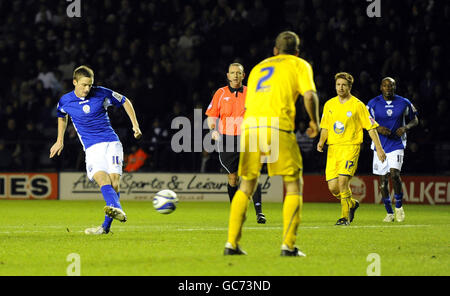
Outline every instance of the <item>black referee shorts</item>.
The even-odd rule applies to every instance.
[[[229,174],[238,172],[240,152],[240,136],[221,135],[220,140],[215,144],[218,145],[219,160],[225,172]]]

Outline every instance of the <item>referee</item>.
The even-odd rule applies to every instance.
[[[212,139],[217,141],[218,146],[219,158],[221,164],[228,174],[228,182],[227,186],[230,203],[238,188],[238,177],[237,173],[238,169],[240,152],[240,126],[244,117],[245,107],[245,98],[247,90],[246,86],[242,86],[245,75],[243,66],[238,63],[232,63],[229,67],[227,75],[229,85],[221,88],[216,91],[206,113],[208,117],[208,125],[212,133]],[[253,201],[257,217],[257,222],[263,225],[266,221],[265,215],[262,213],[261,196],[261,186],[259,183],[253,197]],[[218,129],[215,128],[218,119]]]

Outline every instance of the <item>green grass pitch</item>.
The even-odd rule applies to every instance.
[[[151,202],[135,201],[121,201],[128,216],[127,223],[113,222],[112,234],[97,236],[88,236],[82,231],[86,228],[100,225],[103,220],[103,201],[4,201],[0,202],[0,275],[66,275],[71,261],[67,260],[70,253],[79,255],[79,270],[81,275],[136,275],[189,276],[299,276],[344,275],[365,276],[373,261],[368,254],[377,254],[379,274],[388,276],[403,275],[450,275],[450,223],[449,206],[433,206],[405,205],[406,220],[402,223],[382,223],[385,214],[383,205],[362,204],[351,226],[345,228],[333,226],[340,213],[340,203],[304,203],[303,215],[298,234],[297,246],[308,256],[303,258],[279,257],[282,231],[281,203],[265,203],[262,208],[268,220],[266,225],[257,225],[254,208],[250,204],[241,242],[242,248],[248,252],[247,256],[223,256],[223,249],[227,236],[229,204],[224,202],[180,202],[176,211],[168,216],[154,212]]]

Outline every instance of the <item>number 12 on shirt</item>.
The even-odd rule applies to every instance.
[[[270,90],[270,85],[267,84],[267,81],[271,78],[274,73],[274,67],[266,67],[261,69],[260,73],[264,73],[263,75],[258,81],[256,89],[256,92],[266,92]]]
[[[349,170],[354,166],[354,162],[352,161],[346,161],[346,163],[345,167],[348,171]]]

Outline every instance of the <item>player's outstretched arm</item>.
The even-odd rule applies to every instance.
[[[304,95],[304,102],[305,108],[310,118],[309,127],[306,132],[307,132],[307,134],[310,138],[314,138],[318,135],[319,131],[319,100],[317,95],[316,92],[312,91],[307,91]]]
[[[371,138],[375,146],[377,155],[380,161],[383,162],[386,160],[386,155],[384,150],[382,146],[379,138],[378,133],[376,128],[368,130],[369,135]]]
[[[68,121],[68,117],[67,115],[64,117],[58,117],[58,130],[57,139],[53,146],[51,148],[49,157],[52,158],[56,155],[60,155],[63,149],[64,145],[64,136]]]
[[[132,123],[132,128],[134,132],[134,136],[136,139],[140,139],[142,137],[142,133],[139,127],[139,123],[138,123],[135,111],[133,106],[130,100],[127,98],[123,106]]]

